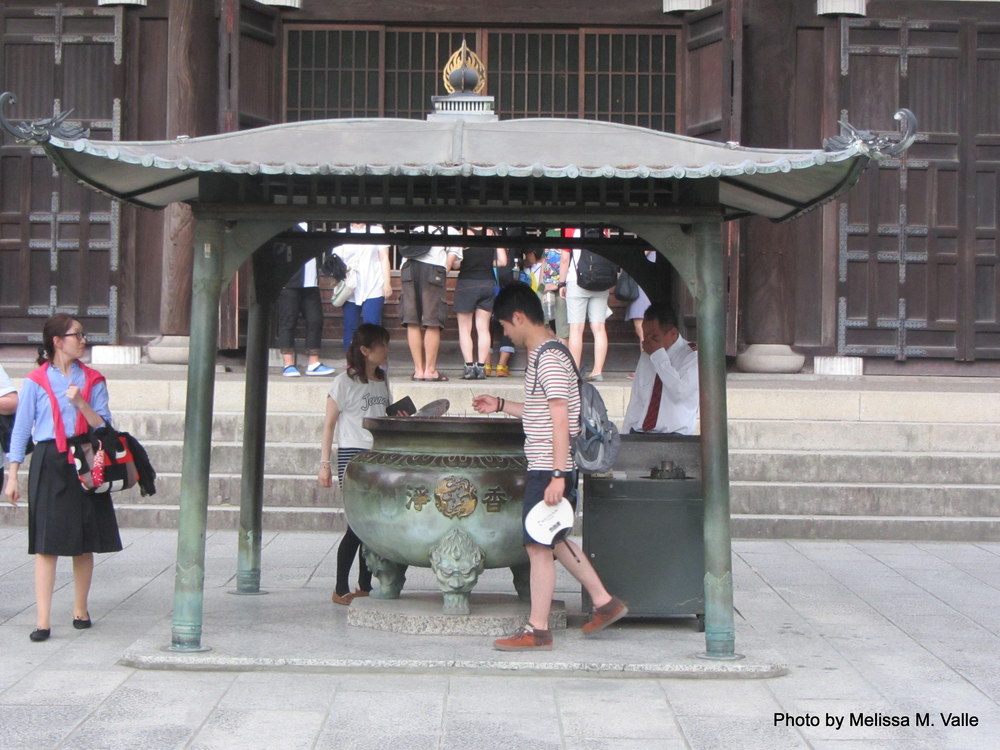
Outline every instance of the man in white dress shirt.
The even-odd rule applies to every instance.
[[[643,334],[642,353],[638,362],[622,429],[623,435],[631,432],[648,433],[671,433],[685,435],[696,434],[699,410],[699,393],[697,351],[679,334],[676,316],[667,304],[655,303],[646,310],[642,324]]]

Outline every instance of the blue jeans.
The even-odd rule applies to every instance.
[[[343,306],[343,346],[346,353],[355,332],[361,322],[381,325],[384,302],[384,297],[367,298],[360,306],[352,302],[346,302]]]

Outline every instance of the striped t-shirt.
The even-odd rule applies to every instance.
[[[522,422],[525,435],[525,450],[529,470],[552,470],[553,447],[552,434],[553,426],[548,403],[549,399],[563,399],[567,400],[570,437],[574,437],[579,431],[580,409],[580,396],[576,372],[570,357],[560,349],[548,349],[539,356],[539,348],[529,353],[525,375],[525,398],[522,416]],[[575,467],[570,446],[564,469],[571,470]]]

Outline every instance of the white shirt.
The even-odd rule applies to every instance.
[[[303,281],[302,288],[312,288],[318,286],[318,282],[317,263],[315,258],[312,258],[304,263]]]
[[[373,444],[373,437],[370,431],[362,427],[363,419],[367,417],[384,417],[391,400],[387,381],[370,381],[366,383],[354,380],[344,371],[335,378],[328,394],[338,406],[339,414],[335,429],[336,444],[340,447],[370,449]]]
[[[348,269],[353,269],[356,273],[357,282],[351,302],[357,305],[362,305],[366,300],[384,296],[383,290],[385,282],[380,254],[382,250],[388,251],[388,245],[345,244],[337,247],[333,252],[343,260]],[[372,226],[371,233],[382,233],[382,228]]]
[[[660,348],[651,355],[643,352],[638,362],[628,405],[622,427],[622,433],[627,434],[633,429],[640,432],[649,407],[654,381],[658,374],[662,382],[662,392],[656,425],[652,432],[688,435],[696,434],[699,411],[698,365],[697,353],[681,335],[669,349]]]
[[[448,268],[448,254],[456,255],[461,262],[462,256],[462,247],[430,246],[424,254],[410,259],[411,260],[445,268]],[[430,227],[431,234],[443,234],[456,235],[461,233],[457,228],[449,226],[443,232],[441,227]],[[427,231],[428,227],[413,227],[414,233]]]

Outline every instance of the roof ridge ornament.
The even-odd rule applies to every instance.
[[[463,93],[482,94],[486,84],[486,74],[485,65],[476,53],[468,48],[466,40],[463,39],[461,46],[448,60],[443,70],[443,80],[445,89],[450,95],[459,91]]]
[[[910,147],[917,137],[917,119],[913,112],[906,108],[900,108],[892,118],[900,123],[900,136],[898,141],[886,135],[878,135],[867,130],[860,130],[851,125],[846,119],[838,121],[841,127],[841,134],[825,139],[823,144],[826,151],[837,151],[853,148],[876,160],[883,160],[897,156]]]
[[[38,145],[49,141],[52,137],[56,137],[67,140],[75,140],[89,136],[89,130],[79,125],[64,122],[75,109],[70,109],[53,117],[40,119],[29,122],[22,121],[16,125],[6,118],[4,114],[4,109],[8,103],[15,104],[18,100],[15,94],[11,92],[5,92],[0,95],[0,126],[20,143],[31,145]]]

